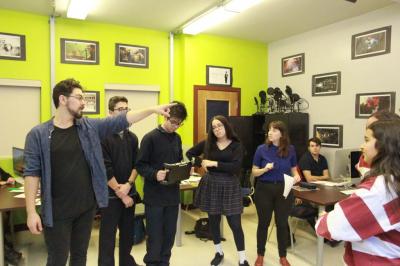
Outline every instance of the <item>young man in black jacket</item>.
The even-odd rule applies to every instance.
[[[162,125],[151,131],[144,136],[141,142],[136,168],[140,175],[144,177],[144,196],[146,223],[148,236],[147,241],[147,252],[143,260],[147,266],[168,266],[170,258],[176,231],[179,201],[180,203],[179,184],[164,185],[162,181],[166,178],[167,172],[164,168],[164,163],[177,163],[183,160],[181,137],[175,131],[182,125],[187,116],[187,112],[183,103],[177,102],[178,103],[170,108],[170,117],[165,119]]]
[[[117,227],[119,230],[119,266],[138,266],[130,253],[133,245],[135,204],[135,195],[137,194],[135,186],[135,180],[137,176],[137,172],[135,168],[135,161],[137,157],[138,147],[138,138],[129,128],[108,137],[101,143],[108,182],[109,198],[109,202],[108,207],[101,209],[101,218],[99,238],[99,251],[98,266],[115,266],[114,253]],[[116,116],[129,111],[127,98],[122,96],[115,96],[109,99],[108,107],[110,116]]]

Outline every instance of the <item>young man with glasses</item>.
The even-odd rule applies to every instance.
[[[169,116],[169,109],[172,105],[162,105],[136,111],[132,111],[104,119],[93,119],[82,117],[82,112],[85,106],[82,87],[79,82],[73,79],[68,79],[60,82],[53,88],[53,99],[56,109],[54,117],[50,120],[33,128],[26,137],[24,158],[26,165],[24,172],[27,216],[27,224],[30,231],[34,234],[39,234],[44,230],[44,237],[48,252],[47,266],[58,265],[65,265],[70,254],[70,265],[86,265],[87,250],[89,242],[94,214],[97,205],[101,208],[108,206],[108,193],[106,173],[100,141],[113,134],[127,128],[130,124],[137,122],[153,113]],[[41,203],[41,218],[36,211],[35,199],[39,186],[40,180]]]
[[[181,137],[175,132],[183,123],[187,116],[187,112],[184,104],[179,102],[173,102],[177,104],[170,108],[170,117],[165,119],[162,125],[151,131],[144,136],[141,142],[136,167],[140,175],[144,177],[144,196],[147,236],[147,252],[143,260],[147,266],[168,266],[170,259],[176,231],[178,212],[178,208],[180,200],[179,183],[170,185],[161,184],[166,179],[167,172],[164,168],[164,163],[174,164],[183,160]]]
[[[138,139],[136,135],[128,129],[115,133],[102,141],[102,148],[108,183],[109,197],[109,206],[101,209],[101,218],[99,238],[99,251],[98,266],[115,266],[114,253],[117,227],[119,230],[119,266],[135,266],[137,265],[130,253],[133,245],[135,205],[135,198],[137,194],[135,186],[135,180],[137,176],[135,165],[138,149]],[[114,117],[129,111],[127,98],[122,96],[115,96],[109,99],[108,108],[110,117]]]

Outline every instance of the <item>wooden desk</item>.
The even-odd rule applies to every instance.
[[[332,205],[343,199],[347,198],[349,196],[340,192],[343,188],[336,187],[332,187],[317,185],[318,190],[306,191],[298,191],[293,188],[294,196],[304,201],[310,202],[318,205],[318,211],[320,217],[324,211],[326,206]],[[323,247],[324,241],[323,237],[317,235],[318,239],[316,265],[319,266],[323,266]]]
[[[4,186],[0,186],[0,216],[2,219],[2,214],[3,212],[21,208],[25,208],[26,204],[25,203],[25,199],[15,198],[14,196],[18,194],[16,193],[12,193],[8,191],[8,188],[13,187],[12,185],[8,185]],[[0,266],[4,266],[4,237],[3,222],[1,218],[0,225]]]

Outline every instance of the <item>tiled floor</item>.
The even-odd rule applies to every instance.
[[[190,265],[197,266],[208,265],[214,254],[214,249],[212,241],[204,242],[198,239],[193,235],[183,235],[183,247],[174,247],[172,251],[171,266],[185,266]],[[289,248],[288,259],[293,266],[315,265],[316,251],[316,238],[306,224],[300,223],[296,232],[296,242],[294,254]],[[45,265],[46,261],[46,252],[42,236],[33,236],[28,232],[17,233],[17,249],[23,253],[24,259],[19,264],[32,266]],[[256,257],[256,236],[257,218],[254,206],[246,207],[242,218],[242,222],[245,234],[246,251],[250,265],[253,265]],[[223,242],[223,246],[225,257],[222,265],[227,266],[238,265],[238,256],[234,244],[232,234],[226,223],[224,223],[224,231],[227,241]],[[324,244],[324,266],[331,266],[342,265],[342,255],[344,251],[343,244],[333,248]],[[274,231],[267,245],[267,251],[264,265],[279,265],[276,239]],[[87,265],[97,265],[98,243],[98,225],[94,225],[88,253],[88,261]],[[132,252],[137,262],[141,264],[145,251],[145,242],[133,247]],[[188,230],[193,230],[194,224],[193,215],[182,214],[182,221],[183,231]],[[116,261],[118,256],[116,251]]]

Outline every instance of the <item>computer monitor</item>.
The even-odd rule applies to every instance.
[[[24,159],[24,149],[19,148],[15,147],[12,147],[13,166],[14,172],[17,176],[23,176],[24,168],[25,168]]]
[[[361,176],[360,172],[356,169],[356,166],[359,161],[361,154],[362,154],[361,151],[351,151],[350,154],[350,174],[351,178],[357,178],[361,177]]]

